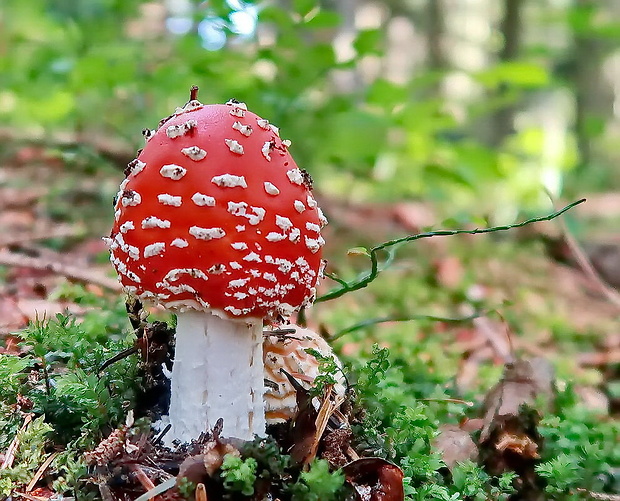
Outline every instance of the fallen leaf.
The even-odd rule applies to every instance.
[[[344,466],[342,470],[345,475],[346,480],[355,489],[357,501],[404,501],[403,472],[399,467],[381,458],[360,458]]]
[[[439,433],[433,441],[433,446],[441,455],[444,462],[449,469],[452,469],[457,463],[469,460],[476,462],[478,458],[478,449],[469,432],[456,425],[446,424],[439,427]]]

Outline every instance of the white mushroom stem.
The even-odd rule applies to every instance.
[[[235,321],[221,318],[209,312],[184,312],[177,315],[175,358],[172,371],[170,417],[171,428],[164,439],[169,446],[175,439],[185,443],[197,438],[201,433],[212,430],[219,418],[223,418],[223,436],[251,440],[256,434],[263,436],[265,432],[265,415],[263,397],[264,385],[262,349],[263,338],[261,321],[254,320],[250,322]]]

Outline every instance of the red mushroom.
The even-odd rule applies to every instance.
[[[219,417],[224,419],[223,435],[247,439],[265,431],[262,344],[263,320],[280,321],[314,300],[316,284],[322,272],[321,248],[324,242],[319,231],[326,222],[312,195],[308,176],[298,168],[288,150],[289,142],[280,139],[278,129],[248,110],[245,104],[232,100],[224,105],[203,105],[195,99],[195,90],[187,104],[146,135],[147,145],[130,165],[116,202],[115,220],[109,241],[112,262],[127,293],[158,303],[177,314],[176,349],[173,371],[169,440],[189,441],[214,426]]]

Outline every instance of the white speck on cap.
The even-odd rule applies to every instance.
[[[238,231],[236,232],[241,232],[245,231],[246,228],[245,225],[238,225],[234,228]]]
[[[202,160],[206,157],[207,153],[206,151],[202,149],[197,146],[190,146],[192,147],[182,148],[181,153],[189,158],[194,161],[198,161]]]
[[[170,194],[165,193],[163,194],[159,194],[157,198],[160,203],[164,205],[178,207],[182,205],[182,196],[174,196]]]
[[[190,100],[190,101],[186,103],[183,107],[177,107],[175,111],[175,115],[179,115],[185,113],[193,111],[200,109],[204,106],[202,103],[197,100]]]
[[[147,142],[155,135],[156,131],[157,130],[145,129],[142,131],[145,141]]]
[[[224,187],[232,188],[237,187],[247,188],[247,184],[244,176],[239,176],[228,174],[222,174],[224,175],[215,176],[211,179],[212,183],[216,184],[217,186]]]
[[[189,230],[190,235],[194,236],[196,239],[203,240],[207,240],[218,239],[224,237],[226,233],[222,228],[215,227],[213,228],[204,228],[196,226],[192,226]]]
[[[162,282],[173,282],[178,281],[181,275],[188,275],[193,278],[199,278],[203,280],[208,280],[208,276],[201,270],[196,268],[177,268],[169,271],[164,277]]]
[[[241,155],[245,152],[244,151],[243,147],[238,141],[230,139],[226,139],[224,140],[230,151],[236,154]]]
[[[289,236],[289,240],[292,242],[296,243],[300,241],[300,238],[301,234],[299,229],[297,228],[293,228],[290,233]]]
[[[267,193],[274,196],[279,195],[280,191],[275,185],[269,182],[265,182],[264,184],[264,188],[266,192]]]
[[[121,233],[126,233],[130,230],[136,229],[133,221],[127,221],[125,222],[119,226],[119,229]]]
[[[142,200],[140,194],[135,191],[130,191],[124,193],[121,197],[121,202],[124,207],[132,206],[136,206],[140,204]]]
[[[294,313],[295,309],[296,308],[287,303],[280,303],[277,307],[277,311],[284,317],[288,317]]]
[[[169,178],[176,181],[181,179],[186,174],[187,170],[179,165],[173,164],[168,164],[163,166],[160,170],[160,174],[164,177]]]
[[[291,141],[289,140],[282,140],[282,145],[286,148],[290,147],[291,143]]]
[[[303,213],[306,209],[306,208],[302,201],[298,200],[295,200],[294,202],[294,206],[296,210],[300,213]]]
[[[249,296],[248,295],[248,294],[241,292],[237,292],[233,294],[233,297],[238,300],[242,300]]]
[[[272,141],[268,141],[263,144],[263,145],[261,149],[261,152],[267,161],[271,161],[271,155],[270,155],[273,145]]]
[[[270,130],[269,123],[270,122],[266,119],[257,119],[257,122],[258,126],[265,130]]]
[[[248,247],[247,243],[243,242],[235,242],[231,244],[231,247],[236,250],[244,250],[248,249]]]
[[[320,232],[320,226],[316,224],[310,222],[306,222],[306,228],[307,230],[317,232],[317,233]]]
[[[172,125],[166,128],[166,134],[169,138],[173,139],[186,134],[198,125],[196,120],[189,120],[184,123],[177,125]]]
[[[277,279],[274,273],[265,273],[263,274],[263,278],[268,281],[275,282],[277,282]]]
[[[245,261],[252,262],[258,262],[258,263],[262,262],[262,260],[258,254],[254,252],[252,252],[243,257],[244,262]]]
[[[139,173],[146,167],[146,163],[141,161],[137,159],[135,159],[128,163],[129,170],[129,174],[135,176]]]
[[[276,216],[276,226],[277,226],[286,232],[292,228],[293,228],[293,224],[289,218],[283,216],[277,215]]]
[[[311,208],[315,208],[317,207],[317,203],[315,199],[310,195],[308,195],[307,198],[307,205]]]
[[[155,256],[160,255],[165,251],[165,243],[161,242],[157,242],[146,246],[144,250],[144,257],[147,258]]]
[[[215,198],[198,192],[196,192],[191,198],[194,203],[198,206],[215,206],[216,202]]]
[[[324,241],[322,242],[323,239],[320,237],[317,239],[312,239],[306,236],[305,238],[305,242],[306,246],[312,253],[316,253],[320,248],[323,245]]]
[[[304,180],[302,173],[297,167],[296,169],[292,169],[286,172],[287,176],[291,182],[291,183],[299,185],[303,184],[303,178]]]
[[[209,274],[218,275],[223,273],[226,269],[225,265],[221,263],[213,265],[207,271]]]
[[[144,219],[143,218],[141,225],[142,229],[161,228],[161,229],[170,228],[171,224],[169,220],[164,220],[160,219],[155,216],[150,216]]]
[[[267,234],[266,239],[267,240],[271,242],[277,242],[283,240],[287,238],[286,234],[282,234],[275,232],[271,232]]]
[[[245,278],[243,279],[238,279],[230,281],[228,285],[230,289],[231,288],[236,288],[244,286],[246,283],[250,281],[250,278]]]
[[[180,238],[175,238],[171,243],[170,245],[174,247],[183,248],[187,247],[189,246],[189,242],[188,244],[187,240]]]
[[[267,211],[263,208],[259,207],[251,206],[251,210],[255,213],[253,214],[245,214],[244,217],[248,218],[249,225],[256,225],[260,223],[264,218]]]
[[[246,213],[247,208],[248,204],[245,202],[235,202],[229,201],[228,203],[228,207],[227,211],[233,215],[238,216],[244,216]]]
[[[121,251],[122,251],[128,254],[130,258],[134,260],[138,260],[140,255],[138,247],[130,245],[125,242],[122,233],[117,233],[114,239],[114,242],[112,246],[113,249],[120,247]],[[116,244],[116,246],[113,245]]]
[[[317,207],[317,209],[318,217],[322,228],[328,224],[328,221],[321,209]]]
[[[240,263],[236,262],[232,261],[234,262],[230,262],[229,265],[232,269],[237,270],[242,269],[243,267]]]
[[[243,135],[247,137],[248,137],[252,134],[253,130],[251,126],[249,125],[244,125],[237,121],[232,125],[232,128],[238,131]]]

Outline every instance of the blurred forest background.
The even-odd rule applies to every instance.
[[[86,163],[93,170],[100,160],[123,164],[142,140],[137,132],[156,123],[185,98],[190,84],[200,85],[203,102],[225,102],[233,95],[278,125],[291,140],[296,161],[314,174],[319,192],[349,201],[428,200],[454,216],[460,212],[505,221],[515,217],[518,209],[548,207],[547,189],[555,196],[572,197],[619,186],[620,94],[620,4],[613,0],[385,0],[277,0],[269,2],[165,0],[159,1],[127,0],[4,0],[0,12],[0,85],[1,154],[5,156],[25,141],[55,147],[64,162]]]

